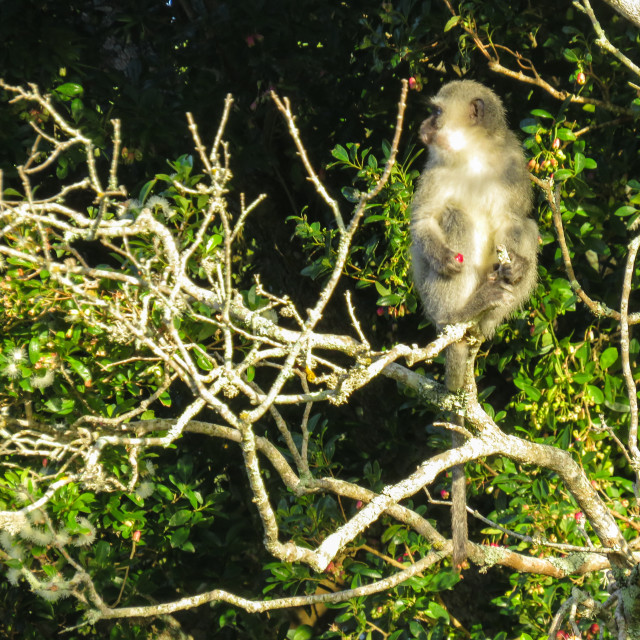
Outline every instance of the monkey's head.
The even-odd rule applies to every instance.
[[[503,136],[507,129],[504,107],[500,99],[492,90],[477,82],[468,80],[450,82],[443,86],[431,101],[432,113],[421,125],[420,134],[422,141],[433,150],[448,153],[462,152],[471,145],[475,146],[485,141],[490,141]]]

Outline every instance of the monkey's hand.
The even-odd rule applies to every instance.
[[[456,252],[443,245],[436,251],[432,251],[427,258],[432,269],[441,276],[449,277],[460,273],[463,267],[464,258],[461,253]]]
[[[497,278],[510,285],[518,284],[524,277],[530,264],[528,260],[517,254],[513,253],[510,257],[510,261],[507,263],[502,263],[497,265]]]
[[[505,245],[497,245],[496,250],[498,254],[499,262],[493,265],[493,271],[488,274],[488,281],[510,285],[518,284],[524,277],[530,265],[529,261],[518,254],[512,251],[511,256],[507,251]]]

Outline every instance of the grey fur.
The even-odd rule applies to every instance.
[[[440,329],[447,324],[475,320],[480,338],[490,338],[498,325],[526,302],[535,286],[537,269],[538,227],[528,216],[532,207],[532,192],[524,155],[515,134],[508,129],[502,102],[492,90],[477,82],[464,80],[451,82],[443,86],[433,100],[434,114],[423,122],[420,131],[423,142],[429,146],[429,159],[419,180],[413,200],[411,226],[413,279],[427,316]],[[453,469],[452,502],[453,558],[454,566],[458,566],[466,559],[466,502],[463,469]],[[464,341],[448,348],[446,358],[446,382],[449,389],[455,391],[464,387],[467,362],[472,354]],[[501,244],[506,250],[511,262],[499,263],[497,249]],[[454,436],[454,446],[462,443]]]

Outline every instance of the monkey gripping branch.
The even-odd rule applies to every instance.
[[[230,215],[226,197],[231,177],[228,146],[223,137],[232,101],[227,98],[215,139],[207,150],[191,117],[187,118],[203,176],[184,171],[168,177],[166,195],[133,200],[116,178],[121,149],[119,122],[113,121],[113,147],[108,168],[97,160],[94,143],[65,119],[60,109],[34,86],[18,87],[1,84],[14,103],[27,105],[36,139],[14,187],[5,190],[0,205],[0,267],[9,274],[2,287],[7,302],[11,289],[37,280],[41,294],[32,300],[29,315],[60,314],[66,318],[67,336],[85,335],[84,349],[98,362],[106,360],[96,343],[128,348],[129,357],[103,365],[101,373],[107,379],[133,365],[140,365],[140,385],[150,392],[118,413],[85,394],[94,383],[90,368],[77,359],[48,352],[46,334],[28,343],[31,370],[25,363],[27,345],[17,345],[4,357],[0,452],[5,470],[21,465],[28,471],[19,477],[0,517],[0,555],[14,584],[24,579],[33,591],[49,600],[74,596],[86,611],[88,624],[103,619],[162,615],[220,600],[253,612],[345,600],[390,589],[449,556],[452,544],[423,517],[401,503],[426,489],[445,470],[472,460],[495,455],[555,472],[578,504],[597,538],[577,547],[512,532],[492,522],[521,544],[548,548],[548,557],[468,543],[467,555],[477,565],[498,565],[557,578],[613,568],[618,589],[604,606],[590,599],[591,612],[612,622],[627,615],[621,591],[635,559],[608,508],[569,453],[503,433],[472,394],[463,397],[405,366],[434,358],[444,347],[463,337],[470,323],[449,327],[427,348],[400,344],[383,353],[371,349],[347,295],[344,305],[353,329],[341,335],[321,333],[316,328],[340,278],[366,203],[378,194],[393,167],[403,121],[407,88],[403,87],[390,160],[376,188],[362,195],[349,219],[329,195],[308,160],[287,99],[273,95],[312,183],[332,214],[340,236],[338,259],[314,306],[301,314],[289,297],[273,295],[255,282],[263,306],[253,309],[236,286],[234,253],[246,219],[263,197],[248,205],[240,198],[239,215]],[[125,607],[106,603],[83,559],[96,540],[99,514],[64,522],[48,509],[55,497],[75,486],[86,492],[139,492],[151,472],[142,462],[146,450],[179,445],[183,432],[204,434],[240,448],[268,552],[281,561],[305,564],[320,573],[383,514],[411,528],[429,541],[431,551],[408,568],[390,567],[388,575],[359,587],[325,594],[250,600],[219,588],[164,603]],[[464,444],[424,460],[412,474],[376,493],[345,480],[315,475],[309,461],[309,415],[314,402],[340,404],[377,376],[387,376],[414,390],[425,403],[465,414]],[[295,495],[326,493],[363,503],[363,507],[311,549],[282,539],[262,470],[266,463]],[[147,419],[149,407],[163,400],[179,381],[191,392],[189,403],[174,419]],[[47,173],[68,153],[85,172],[74,182],[53,190]],[[105,266],[86,260],[83,249],[96,246],[116,260]],[[180,205],[197,203],[198,225],[186,226],[178,216],[194,213]],[[125,473],[115,474],[105,459],[122,454]],[[193,328],[206,327],[213,349],[202,347]],[[72,399],[46,395],[57,380]],[[270,417],[276,433],[256,435],[266,416]],[[48,418],[53,407],[69,419],[53,423]],[[44,549],[35,558],[26,551],[35,544]],[[299,408],[299,423],[291,422],[291,407]],[[489,523],[480,513],[467,511]]]

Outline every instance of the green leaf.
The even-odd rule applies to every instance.
[[[628,404],[624,404],[620,402],[613,402],[605,400],[604,405],[608,408],[614,411],[621,413],[630,413],[630,408]]]
[[[565,128],[561,128],[557,130],[557,136],[560,140],[567,141],[574,141],[577,139],[574,133],[569,129]]]
[[[169,526],[182,526],[190,520],[192,516],[192,510],[183,509],[178,511],[172,515],[169,521]]]
[[[64,99],[66,100],[74,98],[83,94],[83,87],[76,83],[66,83],[54,89],[55,92]]]
[[[531,118],[525,118],[520,123],[520,129],[527,133],[532,134],[536,134],[540,130],[540,126],[537,121]]]
[[[30,340],[28,350],[30,362],[34,365],[40,358],[40,344],[39,340],[37,336],[33,336]]]
[[[457,15],[450,18],[445,25],[444,30],[445,34],[447,32],[459,23],[461,19],[461,15]]]
[[[604,401],[604,394],[599,388],[592,385],[587,385],[587,391],[593,400],[597,404],[602,404]]]
[[[414,620],[409,623],[409,629],[411,633],[414,638],[426,638],[425,634],[424,629],[420,623]]]
[[[615,216],[622,217],[628,216],[633,214],[636,213],[636,209],[633,207],[628,205],[624,205],[616,210],[614,213]]]
[[[370,215],[370,216],[365,217],[364,224],[366,224],[379,221],[383,221],[388,220],[388,216],[384,215]]]
[[[449,617],[448,613],[445,608],[436,602],[432,601],[429,604],[426,614],[436,619],[442,619],[447,622],[449,621]]]
[[[356,203],[360,201],[361,194],[360,190],[352,187],[343,187],[341,190],[343,197],[348,201],[352,203]]]
[[[189,529],[185,527],[176,530],[171,536],[170,543],[173,548],[180,548],[184,545],[188,538],[189,534]]]
[[[574,50],[570,49],[565,49],[563,52],[564,58],[570,62],[578,63],[579,59]]]
[[[531,114],[538,117],[552,119],[555,117],[545,110],[541,109],[535,109],[531,111]]]
[[[562,169],[557,171],[554,173],[554,180],[557,182],[565,180],[568,178],[573,177],[574,173],[572,170],[566,169]]]
[[[71,112],[74,120],[78,121],[84,109],[83,101],[77,98],[72,100],[71,107]]]
[[[139,194],[139,198],[140,202],[144,203],[148,197],[151,191],[157,182],[156,178],[145,183],[141,189]]]
[[[581,153],[576,153],[574,156],[574,170],[576,175],[580,173],[585,167],[586,161],[585,156]]]
[[[396,306],[402,302],[402,297],[397,294],[392,294],[380,297],[377,301],[377,305],[385,307],[386,306]]]
[[[174,497],[173,492],[169,488],[164,485],[156,483],[155,487],[157,493],[163,498],[168,501],[173,501]]]
[[[309,640],[314,637],[314,633],[312,628],[307,625],[301,625],[296,629],[294,633],[290,640]]]
[[[48,400],[45,404],[46,409],[51,412],[60,415],[66,415],[70,413],[73,409],[75,404],[73,399],[68,398],[62,398],[59,397]]]
[[[66,356],[66,360],[74,371],[86,382],[91,380],[92,378],[91,372],[89,370],[83,363],[70,356]]]
[[[349,161],[348,153],[344,147],[338,144],[331,152],[334,158],[344,163],[348,163]]]
[[[107,561],[109,557],[110,545],[105,541],[99,541],[92,547],[95,561],[100,564],[104,565]]]
[[[618,351],[616,347],[609,347],[601,354],[600,359],[600,365],[602,369],[608,369],[611,365],[615,363],[618,358]]]
[[[520,389],[525,392],[526,395],[535,402],[539,401],[542,395],[540,391],[531,385],[523,381],[518,379],[514,379],[514,384]]]

